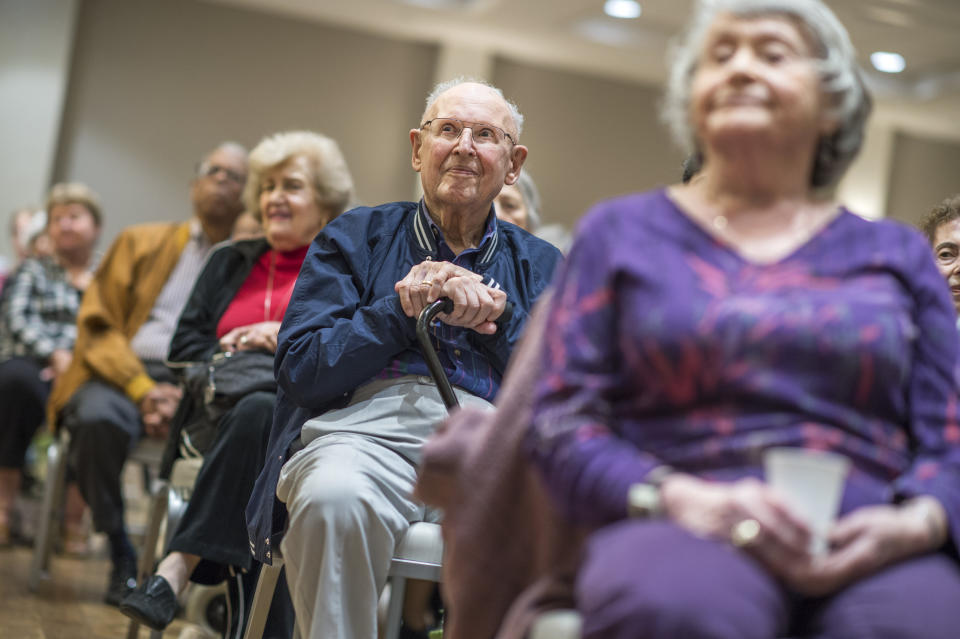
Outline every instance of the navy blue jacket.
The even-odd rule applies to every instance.
[[[305,421],[326,411],[347,405],[353,390],[382,371],[395,357],[409,349],[416,350],[415,319],[405,316],[393,286],[415,266],[428,258],[438,259],[436,240],[423,222],[417,202],[396,202],[373,208],[359,207],[336,218],[316,237],[307,254],[280,329],[275,367],[279,390],[266,459],[246,511],[252,553],[261,561],[271,563],[271,548],[280,542],[286,521],[286,508],[274,497],[280,470]],[[558,249],[509,223],[496,222],[494,235],[483,245],[473,270],[500,284],[515,307],[511,317],[490,337],[465,329],[474,351],[483,354],[499,377],[503,375],[509,356],[521,333],[533,303],[549,283],[561,256]]]

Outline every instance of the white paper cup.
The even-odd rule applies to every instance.
[[[790,509],[805,520],[813,534],[810,547],[811,554],[825,554],[828,548],[827,535],[836,517],[850,461],[841,454],[797,448],[778,447],[765,450],[763,457],[766,482],[781,495]]]

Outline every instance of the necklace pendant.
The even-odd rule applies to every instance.
[[[713,218],[712,223],[715,229],[722,231],[727,227],[728,221],[726,217],[722,215],[718,215]]]

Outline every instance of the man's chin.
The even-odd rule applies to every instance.
[[[438,189],[436,196],[437,201],[442,202],[447,205],[454,206],[473,206],[480,199],[479,192],[473,187],[466,188],[462,185],[457,185]]]
[[[234,203],[232,204],[224,199],[218,198],[218,199],[206,201],[203,206],[199,209],[198,213],[201,218],[214,222],[224,222],[237,219],[242,209]]]

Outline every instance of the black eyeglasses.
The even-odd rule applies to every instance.
[[[209,177],[213,177],[219,172],[223,172],[228,179],[236,183],[243,184],[246,180],[246,175],[217,164],[211,164],[203,163],[199,165],[197,173],[201,176]]]
[[[464,129],[471,128],[473,143],[499,145],[506,139],[510,141],[511,145],[516,145],[515,141],[510,134],[497,126],[485,123],[464,121],[454,118],[443,117],[426,121],[420,126],[421,130],[426,130],[435,136],[452,142],[459,139]]]

